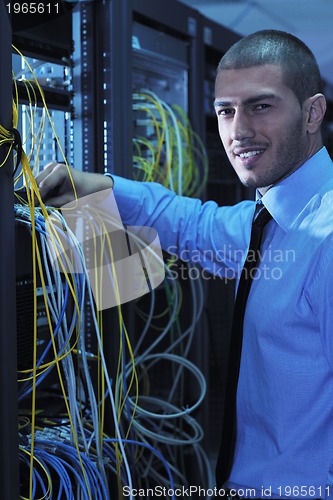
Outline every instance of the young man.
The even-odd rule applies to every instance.
[[[242,351],[237,393],[237,436],[233,464],[230,475],[225,482],[217,471],[217,484],[240,493],[251,489],[250,497],[333,498],[333,279],[333,171],[331,159],[323,146],[320,129],[326,108],[318,67],[313,55],[301,41],[287,33],[268,30],[255,33],[239,41],[224,55],[218,67],[215,90],[215,107],[221,140],[231,163],[243,184],[257,188],[258,197],[272,216],[266,227],[260,253],[260,262],[249,293],[244,319]],[[255,202],[246,201],[231,207],[219,207],[213,202],[202,203],[198,200],[179,197],[159,185],[151,183],[138,183],[118,177],[111,178],[96,174],[85,174],[72,169],[78,197],[114,186],[114,192],[123,222],[127,224],[153,226],[158,232],[164,249],[177,247],[179,255],[200,255],[203,268],[220,275],[239,277],[248,249]],[[44,202],[61,206],[74,197],[65,166],[52,164],[37,178]]]

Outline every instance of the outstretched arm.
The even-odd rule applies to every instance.
[[[123,224],[130,226],[143,226],[152,227],[158,232],[162,248],[172,254],[177,255],[183,260],[198,263],[212,273],[223,276],[226,267],[231,268],[237,276],[243,256],[248,244],[248,236],[255,202],[245,201],[235,206],[218,207],[214,201],[203,203],[199,200],[177,195],[159,184],[148,182],[139,182],[114,176],[114,185],[111,177],[100,174],[83,172],[57,163],[52,163],[36,178],[44,203],[59,207],[75,199],[73,184],[78,198],[100,191],[113,189],[113,191]],[[105,210],[109,199],[105,198]]]
[[[48,164],[42,172],[36,177],[36,181],[39,188],[42,199],[46,204],[58,207],[62,206],[69,202],[74,200],[75,197],[73,185],[75,186],[76,193],[78,198],[103,190],[113,188],[113,181],[111,177],[102,174],[83,172],[73,168],[69,168],[61,163],[53,162]]]

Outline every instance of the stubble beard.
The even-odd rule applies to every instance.
[[[251,177],[245,177],[238,176],[243,185],[261,190],[265,190],[292,174],[296,170],[307,160],[307,146],[304,134],[302,130],[302,120],[301,117],[295,124],[292,130],[289,129],[288,133],[283,136],[280,141],[275,147],[275,153],[272,164],[260,175]]]

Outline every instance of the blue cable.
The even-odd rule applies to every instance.
[[[85,466],[85,471],[87,474],[87,480],[89,479],[96,487],[95,489],[90,483],[89,486],[90,490],[95,492],[95,498],[103,500],[103,498],[108,499],[108,492],[101,475],[96,466],[94,462],[86,455],[82,453],[81,458]],[[77,467],[80,466],[78,458],[76,449],[73,447],[64,443],[55,442],[51,441],[41,441],[41,443],[47,443],[47,445],[54,446],[66,457],[70,458],[72,461],[77,462]],[[83,477],[80,481],[80,485],[85,488]],[[72,468],[66,461],[66,466]],[[103,493],[104,497],[100,495]]]
[[[65,288],[65,298],[61,313],[60,314],[58,322],[54,330],[54,338],[56,338],[58,332],[61,326],[62,320],[66,311],[68,300],[68,295],[69,287],[66,281]],[[30,381],[26,381],[24,385],[20,390],[18,399],[19,401],[23,398],[27,396],[32,390],[32,385]],[[52,340],[50,340],[40,357],[36,365],[37,368],[43,363],[44,358],[52,346]],[[41,375],[37,378],[36,383],[36,387],[41,383],[54,367],[56,365],[52,365]],[[31,384],[31,386],[26,389],[26,386]],[[59,353],[60,357],[62,350],[62,348]],[[26,391],[23,394],[22,391]]]
[[[54,337],[56,337],[67,309],[68,299],[69,286],[66,280],[65,285],[65,294],[64,301],[60,315],[58,319],[58,322],[54,330]],[[27,390],[27,386],[31,384],[28,380],[20,389],[19,394],[19,401],[27,396],[32,390],[32,385]],[[79,274],[77,282],[77,276],[78,275],[74,274],[74,281],[76,290],[82,291],[82,285],[83,279],[81,275]],[[52,344],[52,340],[50,340],[48,344],[44,350],[37,364],[37,367],[41,365],[43,359],[51,348]],[[40,384],[55,366],[53,365],[37,378],[36,385]],[[71,325],[69,331],[69,336],[71,335],[74,329],[77,319],[78,312],[75,309]],[[37,225],[36,230],[41,234],[48,236],[48,234]],[[66,342],[59,352],[60,357],[65,348]],[[45,224],[39,221],[41,226],[45,228]],[[64,233],[58,229],[59,233],[61,233],[63,237],[65,233]],[[79,303],[81,298],[81,294],[79,294]],[[29,223],[29,224],[31,228],[31,223]]]
[[[47,489],[39,472],[34,468],[32,478],[33,482],[32,487],[32,491],[33,497],[35,497],[37,486],[37,484],[36,479],[37,479],[41,487],[44,496],[45,494],[46,496]],[[30,461],[26,454],[24,453],[20,450],[19,459],[22,462],[27,466],[28,470],[30,470]],[[43,466],[45,466],[44,463]]]
[[[167,472],[170,484],[170,487],[173,491],[174,487],[174,484],[173,479],[169,465],[162,454],[157,450],[150,445],[146,443],[141,442],[129,439],[122,439],[122,443],[134,444],[135,445],[143,447],[148,449],[153,453],[160,459],[164,466]],[[103,440],[106,442],[118,443],[120,439],[106,438]],[[172,499],[174,500],[174,496],[173,494]]]
[[[44,456],[44,459],[48,462],[52,469],[59,477],[59,481],[58,500],[62,500],[64,498],[63,493],[65,493],[67,500],[75,500],[73,493],[72,486],[72,482],[66,469],[62,462],[64,462],[58,457],[54,457],[49,453],[42,450],[38,450],[36,456]]]
[[[74,495],[73,497],[72,481],[69,476],[67,470],[68,470],[73,474],[76,479],[78,483],[82,488],[83,493],[85,493],[85,497],[84,500],[89,500],[89,496],[87,496],[86,491],[86,486],[83,479],[79,474],[78,471],[62,458],[58,456],[55,456],[44,450],[39,449],[35,448],[35,457],[42,457],[46,460],[51,464],[54,471],[58,474],[59,478],[62,483],[66,488],[67,492],[67,500],[75,500]],[[47,445],[56,446],[58,452],[61,447],[61,443],[49,441],[40,441],[37,443]]]

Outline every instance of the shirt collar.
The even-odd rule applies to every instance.
[[[265,193],[261,199],[265,206],[279,226],[285,231],[291,228],[297,217],[312,197],[320,191],[324,184],[333,178],[333,174],[332,161],[325,147],[323,147],[292,174],[277,184],[273,186]]]

